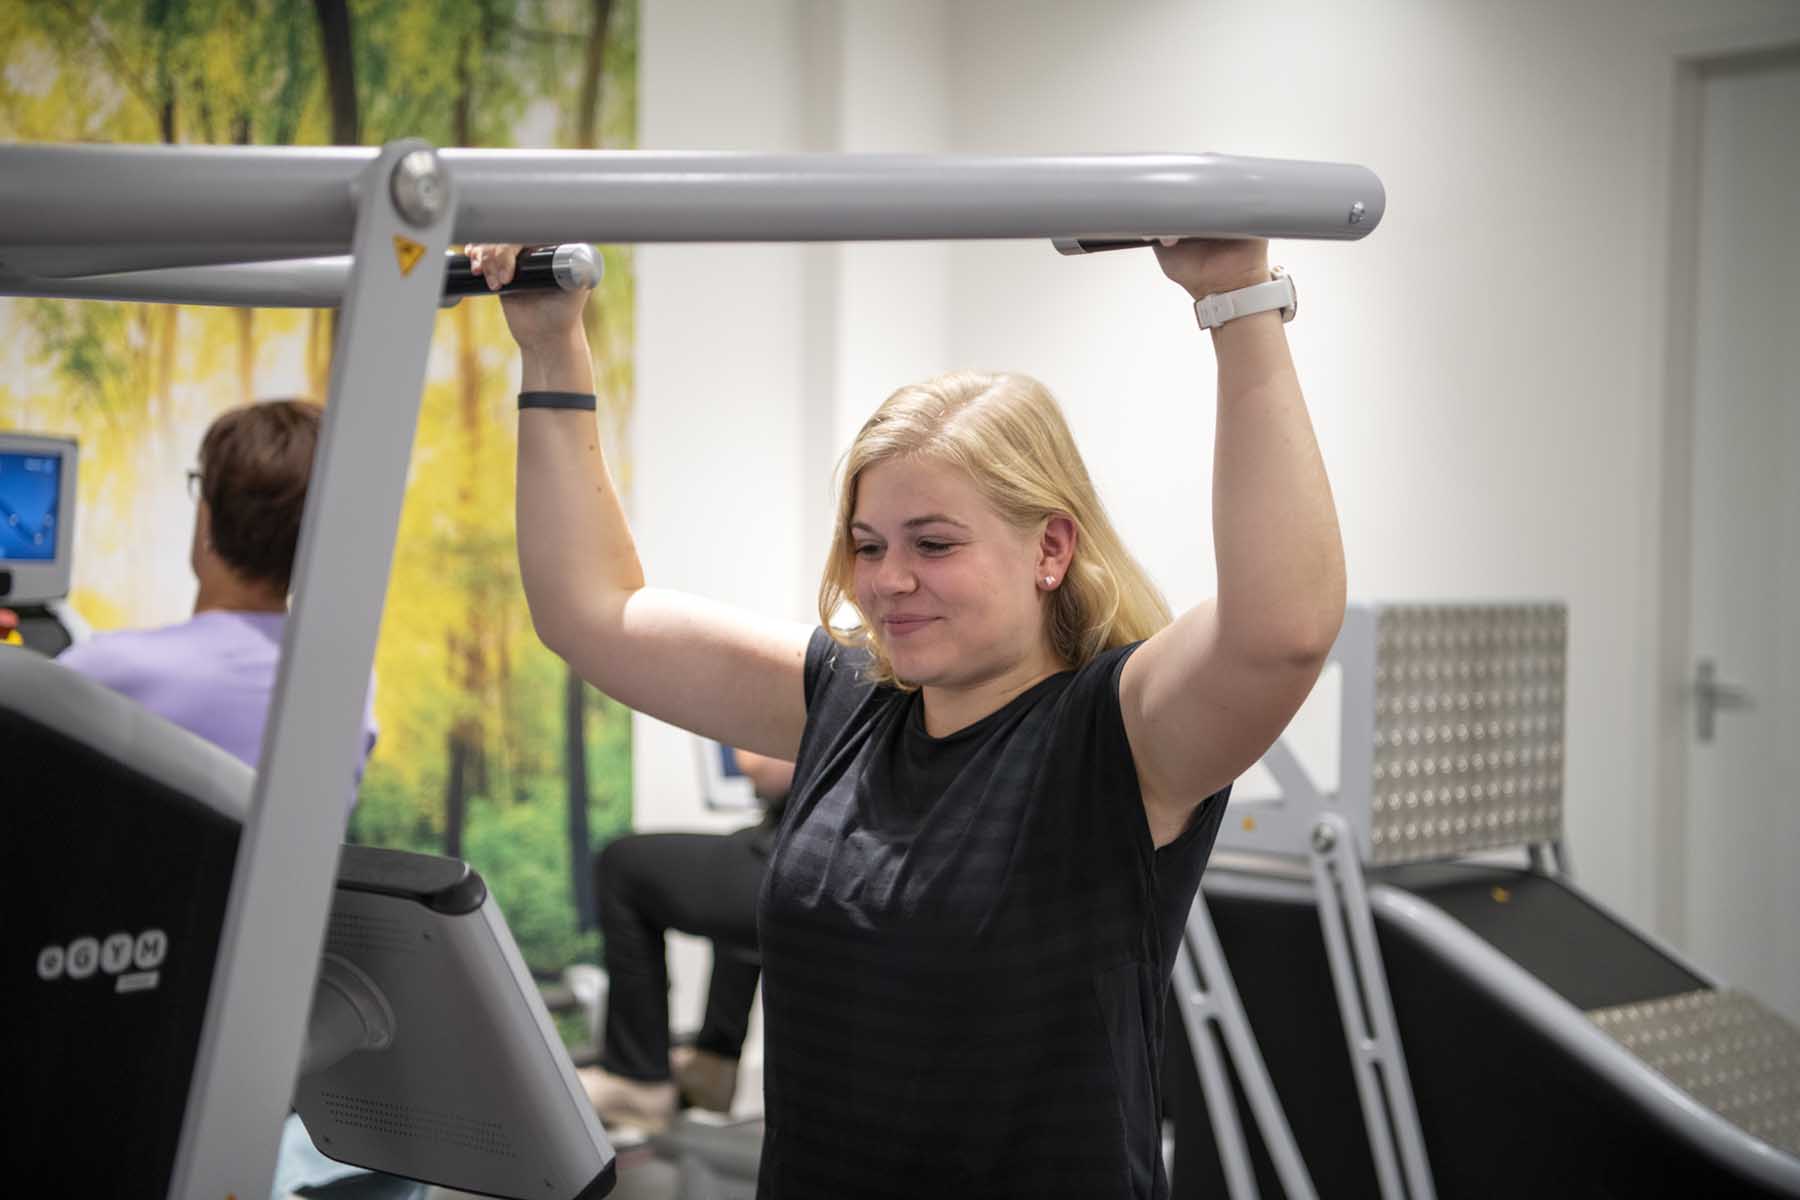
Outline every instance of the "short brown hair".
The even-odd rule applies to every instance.
[[[322,408],[311,401],[286,399],[256,403],[229,410],[216,419],[205,434],[200,451],[201,492],[210,509],[212,547],[229,567],[246,578],[287,588],[290,584],[308,485],[320,429]]]

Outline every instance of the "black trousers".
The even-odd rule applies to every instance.
[[[766,869],[769,830],[759,825],[727,835],[669,833],[621,836],[594,857],[595,890],[609,989],[599,1065],[611,1073],[640,1081],[659,1082],[669,1080],[669,1003],[665,934],[670,929],[710,939],[715,945],[704,1023],[694,1045],[733,1060],[740,1056],[761,966],[757,954],[756,903]]]

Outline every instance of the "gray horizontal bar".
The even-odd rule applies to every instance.
[[[342,257],[348,245],[331,242],[297,243],[272,242],[238,243],[205,243],[161,241],[151,236],[137,243],[0,245],[0,279],[11,283],[34,279],[82,277],[156,269],[295,260],[322,257]]]
[[[567,241],[805,241],[1162,236],[1256,236],[1358,240],[1378,223],[1386,200],[1375,174],[1359,166],[1208,155],[1102,155],[1039,157],[592,152],[532,153],[459,149],[442,153],[462,194],[456,237],[476,241],[534,241],[538,229],[568,229]],[[1365,206],[1356,224],[1349,222],[1353,203]]]
[[[0,295],[249,307],[335,307],[341,305],[352,262],[347,255],[306,259],[168,268],[66,278],[28,278],[0,275]]]
[[[258,261],[129,271],[94,275],[29,277],[0,274],[0,295],[241,307],[326,308],[340,306],[353,264],[349,255],[262,262]],[[557,245],[553,257],[556,284],[568,288],[597,286],[603,274],[603,264],[590,245],[579,243]],[[453,308],[464,295],[485,295],[488,289],[467,269],[466,258],[453,258],[440,308]],[[505,290],[548,287],[551,280],[534,269]]]
[[[1222,236],[1357,240],[1378,226],[1385,209],[1385,191],[1372,171],[1355,165],[1203,154],[1053,156],[790,155],[641,151],[538,151],[447,149],[438,151],[459,194],[455,242],[754,242],[998,238]],[[330,148],[0,145],[0,270],[17,277],[338,254],[347,248],[354,214],[350,188],[374,149]],[[83,261],[54,261],[84,248]]]

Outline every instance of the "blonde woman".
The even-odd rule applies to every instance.
[[[766,1124],[758,1193],[765,1200],[894,1196],[1164,1197],[1155,1078],[1172,957],[1233,782],[1278,736],[1313,685],[1342,619],[1345,574],[1334,505],[1286,343],[1282,310],[1263,310],[1210,328],[1219,371],[1213,534],[1219,594],[1175,619],[1111,527],[1055,402],[1025,376],[954,373],[894,392],[865,424],[848,452],[816,628],[764,619],[647,584],[595,437],[590,357],[579,320],[582,296],[541,293],[505,298],[508,322],[523,351],[517,528],[524,587],[540,637],[591,682],[624,704],[721,742],[797,762],[758,910],[766,1020]],[[1197,301],[1271,282],[1266,242],[1190,240],[1156,249],[1163,270]],[[511,276],[514,248],[472,247],[472,258],[494,287]],[[841,599],[856,612],[853,629],[830,628]]]

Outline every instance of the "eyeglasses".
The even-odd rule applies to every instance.
[[[187,490],[190,500],[198,500],[201,495],[202,474],[198,469],[189,469],[186,473],[186,480]]]

